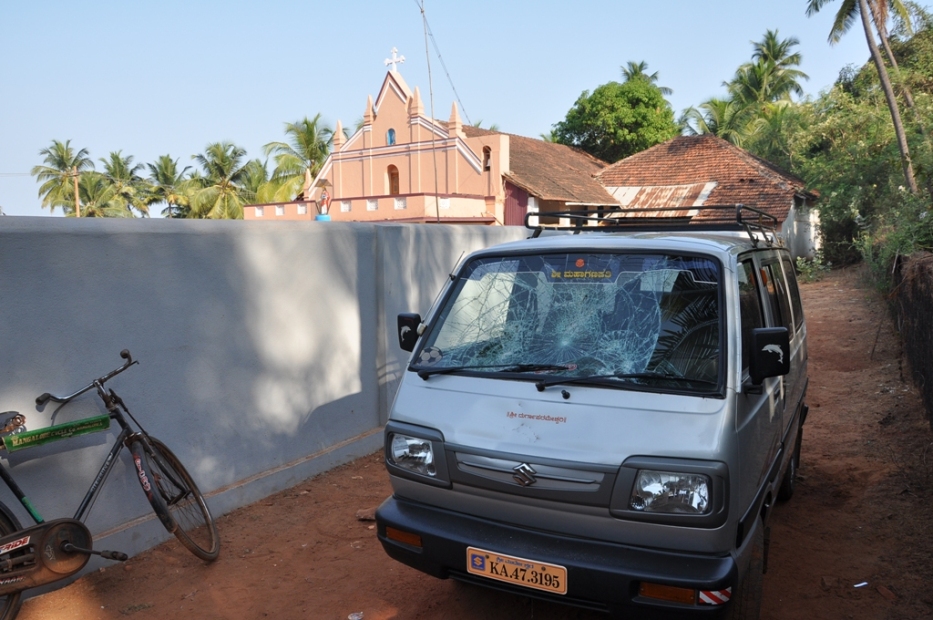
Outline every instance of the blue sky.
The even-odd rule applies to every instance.
[[[410,87],[419,86],[430,111],[428,69],[420,10],[415,0],[256,1],[162,0],[158,2],[9,0],[0,7],[0,206],[9,215],[49,215],[40,205],[36,180],[27,173],[43,160],[38,153],[55,139],[88,149],[95,163],[117,149],[145,164],[166,153],[186,164],[210,142],[229,140],[246,149],[250,157],[262,157],[262,144],[283,139],[283,124],[320,113],[331,127],[338,119],[351,128],[364,111],[367,95],[375,95],[386,72],[384,62],[393,46],[407,59],[399,70]],[[725,92],[721,84],[751,57],[752,46],[769,28],[800,39],[806,93],[813,96],[831,85],[844,65],[865,63],[869,55],[861,28],[854,29],[837,45],[829,46],[827,37],[838,2],[828,4],[821,14],[807,19],[804,0],[714,0],[704,3],[670,0],[643,3],[602,0],[555,1],[547,0],[424,0],[428,22],[463,106],[464,120],[497,124],[502,131],[536,137],[562,119],[581,92],[621,77],[620,67],[631,61],[644,61],[674,93],[668,97],[676,113]],[[448,77],[429,42],[435,117],[447,119],[454,96]]]

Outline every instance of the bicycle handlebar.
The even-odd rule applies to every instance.
[[[110,379],[138,362],[133,360],[129,349],[123,349],[120,353],[120,357],[126,360],[124,364],[103,376],[96,379],[83,388],[67,396],[56,396],[47,392],[42,394],[36,398],[36,403],[39,407],[50,401],[65,403],[95,387],[101,386]]]

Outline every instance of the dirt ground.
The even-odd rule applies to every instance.
[[[764,590],[763,619],[862,619],[909,620],[933,617],[933,434],[923,415],[916,390],[905,379],[900,344],[881,302],[855,269],[834,271],[821,281],[802,286],[810,339],[810,413],[805,428],[799,484],[792,501],[776,506],[771,520],[772,540]],[[91,574],[60,590],[25,601],[20,620],[137,620],[187,617],[207,620],[264,618],[341,620],[362,611],[366,620],[604,618],[597,614],[428,577],[388,559],[377,540],[373,522],[357,519],[357,511],[375,508],[391,491],[378,452],[218,519],[223,551],[214,564],[204,565],[173,541],[131,559]]]

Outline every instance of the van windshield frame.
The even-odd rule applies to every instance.
[[[466,374],[558,384],[563,382],[629,389],[711,395],[721,394],[725,376],[725,349],[723,270],[719,260],[711,256],[669,252],[561,252],[477,257],[463,266],[421,339],[409,367],[425,379],[433,375]]]

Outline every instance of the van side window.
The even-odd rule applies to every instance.
[[[773,326],[783,326],[787,328],[792,338],[794,331],[790,308],[785,285],[779,264],[772,263],[762,267],[761,272],[771,306],[773,319]]]
[[[738,272],[739,297],[741,321],[742,369],[748,368],[749,362],[749,353],[751,337],[751,331],[764,325],[758,289],[755,279],[755,270],[751,260],[746,260],[741,262]]]
[[[803,321],[803,313],[802,304],[794,268],[791,262],[788,258],[784,257],[782,261],[790,295],[790,298],[793,312],[795,329],[799,329]]]

